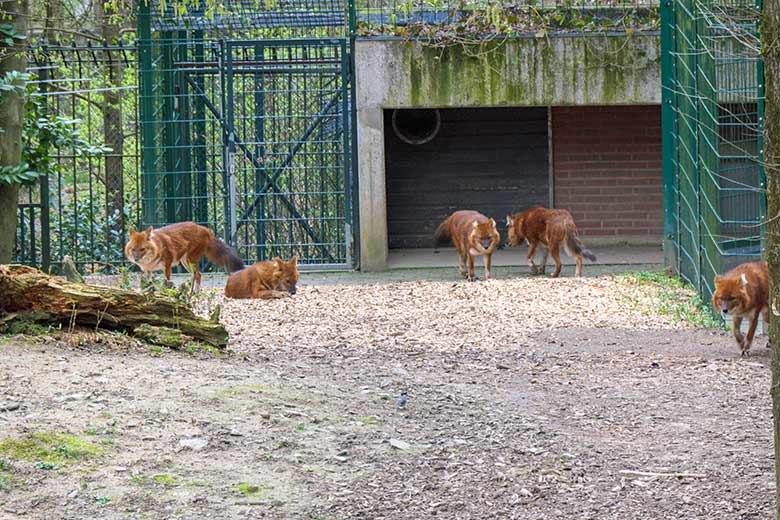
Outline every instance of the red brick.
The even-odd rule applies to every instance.
[[[661,236],[663,226],[662,195],[662,174],[660,106],[553,107],[552,133],[555,194],[556,207],[569,209],[574,216],[580,231],[584,236],[615,235],[634,235]]]

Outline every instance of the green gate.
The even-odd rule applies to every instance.
[[[351,265],[350,236],[351,190],[350,186],[351,170],[348,57],[346,40],[341,39],[328,40],[272,40],[227,42],[225,53],[229,202],[229,222],[231,242],[236,245],[242,257],[264,259],[279,254],[285,257],[297,254],[308,263],[320,265]]]
[[[355,180],[353,158],[352,78],[347,1],[336,0],[313,3],[293,0],[296,8],[259,3],[250,10],[242,3],[228,4],[226,12],[211,17],[196,13],[175,14],[143,3],[139,9],[139,67],[142,144],[142,224],[156,226],[191,219],[209,227],[236,248],[246,262],[297,255],[302,264],[323,267],[354,267]]]
[[[763,69],[758,32],[761,7],[756,1],[724,1],[671,0],[662,2],[662,54],[665,239],[664,244],[666,264],[696,287],[706,301],[712,293],[714,277],[740,263],[761,258],[766,209],[765,182],[762,165],[763,107]]]

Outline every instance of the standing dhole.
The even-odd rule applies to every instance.
[[[713,306],[725,320],[732,319],[733,323],[733,335],[741,351],[741,356],[748,356],[760,314],[763,318],[765,333],[768,327],[769,320],[768,299],[768,270],[766,262],[760,261],[740,264],[724,275],[717,275],[714,280],[715,284],[715,290],[712,297]],[[751,322],[746,337],[742,336],[741,325],[744,318],[750,318]]]
[[[296,294],[296,285],[299,278],[299,273],[297,269],[297,256],[293,256],[288,263],[276,257],[271,261],[259,262],[231,275],[228,280],[225,290],[225,296],[232,298],[278,298]]]
[[[536,207],[511,216],[507,216],[506,221],[508,232],[509,245],[521,245],[524,241],[528,241],[528,263],[531,268],[532,274],[544,274],[548,253],[553,256],[556,266],[551,277],[559,277],[562,265],[560,259],[560,247],[564,248],[568,255],[576,260],[576,276],[580,277],[582,273],[582,256],[592,261],[597,261],[595,255],[585,247],[579,238],[576,226],[569,211]],[[543,250],[541,266],[537,267],[534,262],[535,251],[540,244]]]
[[[143,231],[137,232],[132,229],[129,230],[129,240],[125,248],[127,259],[139,266],[145,274],[163,269],[167,286],[171,286],[171,271],[173,266],[179,263],[192,274],[192,292],[200,287],[201,277],[197,264],[204,255],[210,262],[224,267],[231,273],[245,268],[243,262],[225,243],[218,239],[210,229],[191,222],[181,222],[155,229],[151,226]]]
[[[462,210],[455,212],[441,223],[437,229],[434,236],[436,247],[447,244],[451,240],[454,244],[457,252],[459,266],[461,274],[466,274],[469,281],[474,281],[474,256],[484,255],[485,275],[486,280],[490,278],[490,271],[492,254],[500,240],[500,235],[497,230],[495,221],[476,211],[468,210]]]

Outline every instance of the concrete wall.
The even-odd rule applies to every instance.
[[[496,41],[477,47],[456,46],[438,49],[414,41],[369,39],[357,41],[355,47],[361,257],[361,269],[368,271],[386,269],[388,255],[383,108],[584,105],[606,105],[659,104],[661,99],[658,35],[636,35],[630,36],[594,36],[530,38]]]
[[[663,232],[663,190],[661,140],[661,107],[657,105],[637,106],[567,107],[553,107],[551,118],[554,178],[554,201],[556,207],[569,209],[583,237],[598,239],[599,243],[611,242],[648,243],[661,244]]]

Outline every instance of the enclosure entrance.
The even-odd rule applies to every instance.
[[[161,57],[170,58],[169,71],[162,87],[173,90],[171,96],[147,100],[147,111],[168,113],[156,136],[154,125],[146,123],[143,212],[144,224],[157,226],[189,219],[211,226],[237,249],[242,258],[252,261],[297,254],[303,263],[323,265],[350,265],[350,173],[351,169],[348,59],[345,40],[307,41],[258,40],[254,41],[221,41],[173,44]]]
[[[353,198],[350,47],[346,32],[346,7],[338,0],[295,7],[227,1],[220,15],[212,18],[203,12],[174,13],[170,7],[139,5],[140,103],[142,142],[142,224],[156,227],[189,219],[210,227],[248,262],[297,255],[301,264],[324,266],[353,266],[352,225]]]
[[[549,204],[548,111],[546,107],[519,108],[442,109],[437,111],[405,110],[385,110],[385,138],[388,236],[390,249],[432,247],[435,228],[446,216],[459,209],[475,209],[494,219],[500,224],[507,215],[531,206]]]

